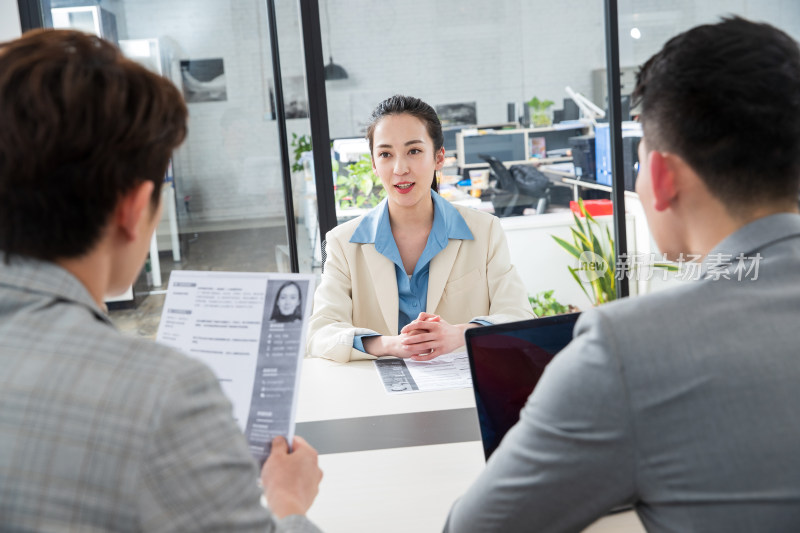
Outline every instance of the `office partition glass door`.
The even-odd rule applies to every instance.
[[[284,123],[288,144],[287,158],[290,166],[293,215],[291,221],[287,213],[287,226],[293,225],[299,272],[321,272],[321,243],[317,213],[317,199],[313,168],[309,117],[310,109],[303,50],[303,38],[299,2],[292,0],[272,0],[267,2],[267,10],[274,4],[280,73],[284,103]]]
[[[283,157],[279,146],[274,73],[266,3],[260,0],[195,1],[105,0],[92,3],[42,0],[36,3],[46,27],[74,28],[90,32],[117,43],[126,55],[170,79],[184,93],[190,113],[189,134],[184,144],[175,152],[164,192],[165,210],[150,255],[150,267],[137,294],[151,294],[130,311],[111,313],[120,326],[150,337],[155,335],[167,280],[172,269],[247,271],[291,271],[291,246],[300,246],[301,270],[310,272],[315,220],[303,201],[307,190],[301,161],[290,161],[299,169],[291,174],[294,191],[294,210],[301,218],[304,230],[298,243],[288,241],[287,227],[298,222],[286,219]],[[297,2],[287,0],[277,2],[276,11],[281,48],[287,131],[302,141],[308,131],[306,103]]]

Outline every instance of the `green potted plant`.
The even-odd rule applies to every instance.
[[[530,114],[531,125],[534,127],[544,127],[552,125],[552,119],[550,114],[548,111],[550,107],[554,105],[554,102],[550,100],[540,100],[535,95],[528,103]]]
[[[355,208],[371,208],[378,204],[385,196],[385,191],[380,180],[373,172],[370,156],[364,154],[358,161],[347,166],[347,175],[339,175],[336,180],[335,198],[340,209]]]
[[[570,313],[578,311],[578,308],[572,305],[564,305],[557,301],[553,296],[554,290],[550,290],[541,292],[533,296],[529,296],[529,301],[533,311],[537,317],[552,316],[562,314]]]
[[[575,226],[571,228],[573,243],[568,242],[556,236],[551,236],[559,245],[578,261],[578,267],[567,266],[569,271],[593,305],[599,305],[616,299],[616,259],[615,244],[609,227],[605,226],[605,231],[592,215],[588,213],[582,199],[578,199],[578,204],[580,212],[585,220],[583,221],[573,212]],[[672,272],[677,271],[677,265],[665,263],[654,263],[653,267],[667,270]]]

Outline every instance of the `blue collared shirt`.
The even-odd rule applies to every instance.
[[[445,249],[450,239],[473,240],[472,233],[458,210],[435,192],[431,191],[434,207],[434,216],[433,225],[425,247],[410,278],[405,271],[400,254],[392,233],[389,218],[388,203],[386,199],[365,215],[350,239],[352,243],[374,243],[376,250],[394,263],[399,297],[398,332],[406,325],[416,319],[420,312],[426,311],[430,262],[440,252]],[[362,338],[372,336],[368,334],[354,336],[353,348],[365,352]]]

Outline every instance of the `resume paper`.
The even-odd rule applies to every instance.
[[[305,335],[315,280],[314,275],[292,274],[179,271],[175,270],[171,274],[156,341],[175,348],[209,366],[218,378],[223,391],[233,404],[233,415],[246,437],[254,457],[262,464],[269,456],[272,438],[281,435],[292,443],[301,364],[305,353]]]
[[[454,352],[437,357],[429,361],[414,361],[409,359],[391,358],[381,358],[373,361],[385,390],[389,394],[399,394],[473,387],[467,352]]]

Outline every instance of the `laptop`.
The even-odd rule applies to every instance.
[[[572,341],[574,325],[581,313],[573,313],[469,329],[466,332],[466,344],[477,407],[481,434],[485,456],[487,460],[500,443],[507,431],[518,421],[520,412],[541,376],[546,366],[560,350]]]

